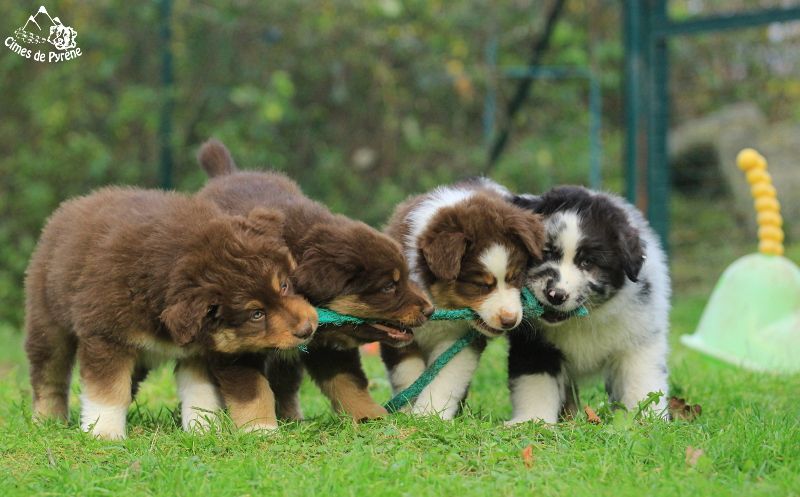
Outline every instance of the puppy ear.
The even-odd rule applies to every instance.
[[[340,294],[344,291],[349,279],[359,271],[350,264],[353,258],[348,254],[354,249],[350,243],[342,243],[341,238],[341,233],[335,226],[325,225],[318,225],[308,231],[300,242],[302,254],[291,277],[298,292],[302,294],[314,305],[320,305],[326,303]]]
[[[523,208],[529,210],[536,212],[540,209],[543,203],[543,200],[541,196],[534,195],[530,194],[523,194],[521,195],[514,195],[511,201],[515,205]]]
[[[201,299],[188,299],[179,301],[167,307],[160,315],[160,319],[167,329],[173,341],[180,346],[187,345],[196,339],[202,328],[204,319],[209,313],[211,308],[208,303]]]
[[[542,256],[542,251],[545,241],[545,233],[541,215],[527,211],[523,211],[514,215],[508,216],[507,221],[509,229],[513,235],[517,237],[525,247],[528,253],[533,257],[540,260]]]
[[[246,218],[238,215],[230,216],[233,225],[238,228],[246,232],[278,239],[283,241],[283,230],[285,219],[284,214],[279,211],[260,207],[253,208]]]
[[[231,174],[236,172],[237,168],[230,153],[223,143],[216,139],[212,138],[205,142],[201,147],[198,153],[197,158],[202,167],[211,178],[219,176]]]
[[[419,247],[428,266],[436,277],[443,280],[454,280],[460,272],[461,261],[466,250],[467,241],[465,235],[460,232],[441,232],[421,238]]]
[[[275,235],[282,238],[285,221],[285,215],[281,212],[277,210],[258,207],[251,210],[247,219],[255,231],[263,235]]]
[[[623,269],[627,277],[633,282],[637,282],[639,273],[644,263],[644,254],[645,244],[640,238],[638,230],[628,224],[625,229],[621,231],[619,241],[622,258]]]

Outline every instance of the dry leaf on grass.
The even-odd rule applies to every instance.
[[[691,421],[697,418],[702,412],[702,407],[698,404],[691,405],[687,403],[685,399],[673,396],[669,399],[668,408],[670,414],[673,420],[681,419],[684,420]]]
[[[695,448],[691,446],[687,446],[685,452],[685,461],[688,466],[692,467],[696,466],[697,462],[704,453],[703,449]]]
[[[527,445],[521,452],[521,456],[524,464],[527,468],[531,468],[534,462],[533,449],[532,445]]]
[[[595,411],[588,405],[584,406],[584,411],[587,417],[587,422],[594,424],[601,424],[602,422],[601,418],[597,415]]]

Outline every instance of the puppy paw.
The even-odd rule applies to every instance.
[[[422,402],[418,400],[410,410],[410,414],[417,416],[435,416],[446,421],[453,420],[458,412],[458,406],[451,403],[446,403],[443,407],[438,407],[429,402]]]
[[[504,422],[504,426],[509,427],[513,427],[521,424],[530,422],[544,425],[545,426],[552,426],[558,423],[556,418],[542,417],[516,417]]]
[[[304,420],[304,415],[301,409],[298,407],[290,409],[286,408],[286,409],[279,407],[277,410],[277,415],[278,419],[285,421],[292,422],[299,422]]]
[[[369,406],[362,406],[358,409],[354,409],[349,412],[350,416],[355,420],[360,422],[384,417],[388,415],[388,411],[380,405],[377,404]]]
[[[111,441],[122,440],[126,438],[126,434],[124,429],[120,430],[116,429],[107,429],[91,427],[90,429],[83,429],[98,439]]]
[[[277,423],[252,423],[246,425],[241,428],[245,433],[266,434],[271,433],[278,429]]]
[[[120,440],[126,438],[126,423],[127,405],[106,405],[89,400],[86,396],[82,397],[81,428],[84,432],[87,432],[98,438],[106,440]]]
[[[182,419],[182,426],[184,431],[200,433],[208,432],[213,425],[216,419],[216,413],[210,412],[193,412],[192,414],[187,416]]]

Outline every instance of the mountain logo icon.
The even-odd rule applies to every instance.
[[[25,23],[14,31],[14,35],[5,38],[5,46],[22,57],[31,58],[38,62],[61,62],[82,56],[81,51],[76,45],[77,31],[73,28],[66,25],[57,17],[52,17],[42,4],[36,12],[28,17]],[[42,50],[47,50],[52,46],[56,51],[50,50],[47,54]]]
[[[65,26],[58,17],[51,17],[44,6],[40,6],[36,14],[29,16],[25,25],[17,29],[14,34],[16,39],[21,43],[32,44],[36,45],[40,44],[49,43],[59,50],[66,50],[75,48],[76,44],[75,39],[78,33],[71,27]]]

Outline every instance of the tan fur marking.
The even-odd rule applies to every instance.
[[[346,413],[356,420],[371,419],[379,418],[386,415],[387,411],[373,400],[366,389],[361,389],[357,382],[351,375],[345,374],[338,374],[324,381],[320,382],[320,388],[327,397],[330,398],[334,409],[338,412],[342,412]]]
[[[68,403],[71,372],[73,362],[71,355],[67,354],[51,354],[50,359],[46,367],[40,367],[31,372],[32,376],[33,396],[33,410],[35,419],[53,418],[68,421],[69,409]]]
[[[356,295],[342,295],[334,299],[328,304],[328,308],[339,313],[365,317],[373,317],[377,311],[365,303]]]
[[[430,286],[430,293],[436,307],[455,309],[467,307],[467,308],[476,309],[484,302],[486,296],[471,299],[459,294],[454,286],[454,282],[438,281]]]
[[[240,428],[245,428],[249,426],[258,425],[277,427],[277,418],[275,412],[275,402],[274,395],[265,377],[254,372],[252,381],[246,382],[244,386],[253,390],[242,396],[242,392],[236,391],[242,385],[231,384],[226,381],[221,381],[220,388],[223,399],[229,410],[229,414],[235,425]],[[253,380],[256,384],[251,384]]]
[[[214,335],[213,338],[216,349],[223,352],[232,351],[236,350],[236,337],[235,330],[229,328],[225,328],[217,331]]]
[[[89,375],[86,367],[81,367],[81,386],[83,394],[94,402],[106,405],[128,405],[131,401],[131,375],[133,370],[134,362],[133,358],[117,357],[114,370],[103,368],[103,376]]]
[[[401,274],[401,272],[399,269],[395,268],[393,271],[392,276],[393,280],[395,283],[399,282]]]

